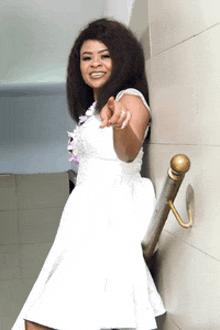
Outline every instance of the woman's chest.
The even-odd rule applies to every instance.
[[[87,156],[103,158],[112,159],[118,159],[114,150],[113,137],[113,131],[112,127],[104,128],[105,129],[100,128],[101,123],[101,119],[99,113],[88,118],[86,122],[79,127],[79,136],[77,140],[77,147],[79,151],[79,156],[87,155]]]

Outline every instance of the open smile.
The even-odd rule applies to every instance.
[[[102,77],[107,73],[103,72],[93,72],[91,73],[90,74],[91,78],[97,79]]]

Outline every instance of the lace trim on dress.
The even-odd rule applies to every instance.
[[[96,104],[96,100],[89,108],[86,112],[84,116],[80,116],[79,118],[79,122],[73,132],[69,132],[67,131],[69,139],[67,149],[70,155],[69,162],[73,162],[77,164],[79,164],[79,156],[78,158],[79,151],[77,148],[77,141],[79,137],[79,130],[81,125],[87,121],[89,117],[90,117],[95,113],[96,109],[95,108]]]

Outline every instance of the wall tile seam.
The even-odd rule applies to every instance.
[[[172,317],[171,316],[170,319],[170,321],[175,325],[178,330],[185,330],[181,328],[173,321]]]
[[[0,279],[0,285],[3,281],[3,283],[9,283],[10,284],[12,282],[20,282],[21,280],[21,278],[14,278],[12,279]]]
[[[220,21],[219,23],[217,23],[199,32],[198,33],[191,36],[181,41],[176,44],[169,47],[163,50],[163,51],[156,54],[155,54],[151,57],[152,59],[159,56],[164,53],[165,53],[171,49],[184,43],[200,35],[201,34],[202,34],[211,29],[216,27],[216,26],[220,25]],[[151,49],[152,51],[152,46]]]
[[[33,286],[36,281],[40,273],[41,267],[42,269],[43,264],[41,265],[40,266],[37,272],[36,271],[36,275],[30,276],[23,276],[23,274],[20,280],[23,281],[31,281],[33,284]],[[30,293],[30,290],[29,291]]]
[[[14,276],[6,279],[2,278],[0,278],[0,284],[5,284],[1,282],[10,281],[17,281],[21,280],[21,278],[18,274],[18,276]]]
[[[34,173],[30,174],[32,173],[22,174],[10,174],[13,175],[16,177],[19,176],[17,177],[23,176],[21,177],[26,176],[24,177],[30,176],[28,177],[33,176],[39,175],[42,176],[48,176],[48,175],[52,176],[56,176],[56,177],[60,175],[61,176],[67,176],[68,178],[68,173],[69,169],[68,171],[55,172],[51,172],[47,173],[48,172],[40,173],[42,172],[38,173]],[[6,175],[8,175],[7,173]]]
[[[3,244],[5,243],[0,243],[0,249],[1,247],[5,247],[9,246],[7,247],[11,246],[9,247],[13,246],[17,246],[20,244],[18,243],[9,243]],[[1,251],[0,253],[1,255]],[[3,253],[4,253],[4,252],[3,251]],[[6,251],[6,253],[7,253],[7,252]]]
[[[18,238],[18,244],[21,245],[21,238],[20,227],[18,213],[18,188],[17,175],[15,175],[15,185],[16,201],[17,207],[16,214],[17,222]]]
[[[46,241],[44,240],[37,242],[39,241],[33,242],[22,242],[21,246],[23,247],[26,246],[33,246],[37,245],[48,244],[52,245],[54,242],[54,237],[51,241],[51,239]]]
[[[66,201],[65,202],[63,205],[64,206],[55,206],[41,207],[37,208],[39,207],[29,208],[19,208],[18,207],[17,212],[28,211],[36,211],[40,210],[44,211],[42,210],[57,209],[55,210],[59,209],[63,210],[63,209],[65,205]],[[36,197],[38,196],[33,196]]]
[[[211,255],[195,246],[192,244],[191,244],[188,242],[182,239],[173,233],[166,229],[163,230],[165,231],[179,241],[186,244],[187,245],[204,254],[208,257],[209,257],[213,259],[218,262],[220,262],[220,260]]]
[[[16,214],[17,231],[18,239],[19,257],[19,276],[21,279],[22,275],[22,262],[21,245],[21,235],[20,224],[18,214],[18,187],[17,176],[15,175],[15,187],[16,203],[17,207]]]

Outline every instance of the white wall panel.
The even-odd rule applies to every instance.
[[[152,58],[151,63],[151,76],[150,97],[153,116],[151,142],[156,143],[196,143],[201,140],[203,134],[200,122],[197,105],[197,81],[195,57],[195,41],[192,39],[169,50],[159,55]]]
[[[220,22],[220,5],[219,1],[213,0],[175,0],[175,2],[172,0],[149,0],[148,2],[149,6],[150,22],[152,34],[152,49],[153,55],[160,53],[169,48],[203,31]]]
[[[171,212],[161,235],[160,247],[155,271],[158,281],[158,288],[162,295],[168,314],[160,321],[159,330],[179,329],[184,330],[218,330],[220,322],[220,298],[220,256],[219,247],[220,223],[219,219],[220,209],[220,177],[219,173],[220,135],[219,97],[220,93],[219,79],[220,71],[219,66],[220,14],[220,6],[218,1],[197,0],[193,1],[149,0],[148,5],[149,18],[138,24],[137,16],[137,10],[135,19],[131,18],[131,22],[136,22],[134,29],[145,25],[141,35],[151,41],[151,56],[147,56],[147,61],[151,106],[153,115],[151,135],[148,154],[149,172],[159,196],[163,186],[171,158],[176,154],[181,153],[188,155],[191,161],[191,168],[187,174],[176,198],[175,204],[184,221],[188,221],[186,209],[186,190],[189,183],[193,188],[195,201],[193,219],[193,227],[188,230],[181,228]],[[146,8],[146,0],[137,0],[140,16],[143,20],[141,9]],[[142,38],[143,47],[147,41]],[[145,32],[149,30],[149,38]]]
[[[184,330],[218,330],[220,322],[219,308],[220,302],[220,286],[219,281],[220,267],[220,263],[199,250],[194,248],[178,239],[174,236],[164,231],[160,243],[160,253],[158,258],[159,268],[158,266],[158,285],[164,299],[167,310],[167,318],[173,320],[179,329]],[[159,271],[160,266],[163,271]]]

